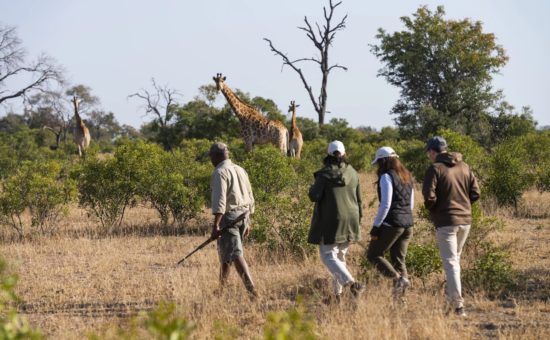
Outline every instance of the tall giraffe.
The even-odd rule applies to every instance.
[[[245,143],[245,151],[251,151],[254,145],[271,143],[278,147],[283,154],[287,155],[289,134],[287,129],[283,123],[278,121],[270,120],[264,116],[257,110],[239,98],[225,83],[226,78],[220,72],[213,79],[217,85],[217,90],[222,92],[233,111],[239,119],[241,126],[241,134]]]
[[[91,138],[90,133],[88,129],[81,118],[79,114],[79,106],[80,102],[75,95],[72,100],[74,108],[76,123],[74,129],[74,140],[78,147],[79,157],[85,156],[85,152],[91,142]]]
[[[303,144],[303,138],[301,133],[296,123],[296,108],[300,106],[295,104],[295,101],[291,101],[288,112],[292,112],[291,129],[290,133],[289,152],[291,157],[295,157],[300,160],[301,151]]]

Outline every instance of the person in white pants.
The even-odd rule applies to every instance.
[[[348,287],[355,298],[364,291],[364,285],[355,281],[346,264],[345,258],[350,242],[360,241],[360,221],[362,214],[362,203],[358,176],[356,171],[347,161],[345,155],[345,146],[339,141],[334,141],[329,144],[323,167],[314,174],[315,180],[308,193],[310,200],[315,203],[311,225],[307,242],[319,245],[320,256],[323,263],[331,274],[333,278],[334,297],[339,301],[344,287]]]
[[[447,282],[446,297],[457,315],[465,317],[464,302],[462,295],[460,271],[460,257],[469,232],[472,219],[471,212],[471,204],[480,198],[480,191],[475,177],[469,166],[463,161],[461,153],[451,153],[447,151],[447,144],[444,138],[436,136],[427,140],[426,153],[432,162],[431,166],[427,169],[423,184],[424,205],[430,211],[430,217],[436,228],[436,237],[437,243],[443,263]]]

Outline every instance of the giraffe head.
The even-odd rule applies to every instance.
[[[301,105],[297,105],[296,106],[295,101],[291,101],[289,107],[288,112],[295,112],[296,108],[300,106]]]
[[[72,100],[71,100],[73,104],[74,108],[75,114],[78,114],[79,112],[79,106],[81,102],[81,100],[75,95],[74,95]]]
[[[216,85],[218,91],[221,91],[222,88],[225,80],[227,78],[220,73],[216,73],[218,74],[212,79],[215,81]]]

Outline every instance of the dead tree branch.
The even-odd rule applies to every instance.
[[[307,91],[319,119],[319,125],[323,125],[327,108],[327,86],[329,73],[334,69],[342,69],[347,71],[347,67],[335,64],[329,66],[328,60],[329,54],[329,48],[333,42],[337,31],[342,30],[346,27],[345,24],[347,17],[347,13],[336,25],[332,26],[333,17],[335,9],[342,3],[341,1],[335,4],[329,0],[329,9],[323,7],[324,18],[325,22],[321,27],[316,21],[314,30],[307,17],[304,17],[305,25],[297,28],[303,30],[311,41],[320,54],[320,59],[313,57],[290,60],[287,54],[276,48],[270,39],[264,38],[268,43],[271,50],[276,55],[280,56],[283,61],[283,67],[286,65],[290,66],[294,71],[298,73],[299,77]],[[297,64],[303,61],[310,61],[319,65],[322,73],[320,92],[316,100],[312,89],[302,71]]]

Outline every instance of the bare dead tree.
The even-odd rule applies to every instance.
[[[321,28],[316,21],[314,30],[307,17],[304,17],[305,26],[298,27],[298,29],[305,31],[307,36],[313,43],[315,47],[320,53],[319,57],[303,58],[292,60],[284,53],[275,47],[270,39],[264,38],[268,43],[275,55],[279,55],[283,60],[283,66],[287,65],[297,72],[309,95],[311,101],[318,116],[318,121],[319,125],[323,125],[327,108],[327,86],[329,73],[334,69],[339,68],[347,71],[347,67],[336,64],[329,66],[328,58],[329,56],[329,48],[333,42],[336,32],[345,28],[345,22],[347,18],[347,13],[336,25],[332,26],[334,11],[342,2],[334,4],[332,0],[329,0],[329,9],[323,6],[324,18],[325,22]],[[322,73],[320,92],[316,100],[312,88],[309,84],[301,69],[297,64],[303,61],[310,61],[319,65]]]
[[[170,122],[174,116],[174,108],[176,104],[176,99],[182,95],[176,90],[170,88],[166,85],[162,86],[156,84],[154,77],[151,80],[153,86],[153,90],[141,89],[140,91],[128,96],[128,98],[135,97],[139,98],[145,101],[145,106],[146,114],[152,114],[155,116],[155,120],[160,127],[166,127]]]
[[[63,83],[62,70],[53,59],[44,54],[40,55],[35,61],[25,65],[25,50],[21,46],[21,40],[17,37],[16,28],[9,26],[0,26],[0,104],[8,100],[20,97],[25,98],[28,93],[32,90],[44,91],[51,82]],[[13,80],[24,80],[23,84],[14,89],[8,83]],[[31,80],[26,80],[29,76]]]

